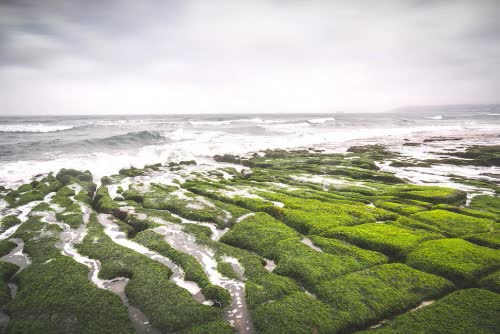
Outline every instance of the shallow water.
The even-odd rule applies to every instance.
[[[275,269],[277,265],[276,264],[273,260],[265,259],[266,262],[265,269],[269,271],[270,272],[271,272]]]
[[[323,252],[322,249],[313,244],[313,243],[310,239],[306,238],[302,238],[301,241],[301,242],[309,247],[314,250],[318,252]]]
[[[217,269],[217,261],[214,251],[205,246],[198,244],[195,237],[183,231],[182,225],[167,222],[160,218],[156,217],[151,218],[156,222],[163,225],[152,230],[164,236],[165,239],[173,248],[193,256],[201,264],[211,283],[224,288],[229,291],[232,300],[231,304],[225,314],[225,319],[237,329],[241,333],[249,333],[253,332],[253,327],[245,299],[244,282],[244,271],[241,265],[237,259],[230,257],[223,257],[222,260],[231,264],[236,273],[241,277],[241,280],[230,279],[221,275]]]
[[[0,261],[9,262],[14,264],[19,267],[17,274],[23,270],[31,264],[31,260],[28,255],[23,252],[24,246],[24,241],[18,238],[13,238],[9,240],[16,243],[16,247],[8,254],[0,258]]]
[[[124,232],[120,232],[118,225],[113,221],[113,217],[106,214],[99,214],[98,217],[99,223],[104,226],[104,231],[115,243],[135,251],[163,264],[171,269],[173,273],[170,279],[176,283],[179,286],[189,291],[193,295],[199,294],[201,288],[194,282],[184,280],[184,273],[181,268],[169,259],[127,238]]]

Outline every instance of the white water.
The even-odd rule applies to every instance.
[[[75,127],[71,125],[47,125],[39,123],[34,124],[26,123],[19,123],[17,124],[0,124],[0,132],[27,132],[42,133],[59,131],[68,130]]]
[[[313,244],[313,242],[308,238],[303,238],[302,237],[301,242],[309,247],[314,250],[318,252],[323,252],[322,249]]]

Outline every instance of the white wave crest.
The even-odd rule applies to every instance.
[[[190,121],[188,122],[192,125],[229,125],[231,124],[231,121],[230,120],[227,120],[223,121]]]
[[[445,118],[441,115],[436,115],[438,116],[428,117],[424,117],[425,119],[434,120],[442,120]]]
[[[0,132],[24,132],[41,133],[61,131],[73,129],[75,127],[71,125],[48,125],[39,123],[33,124],[0,124]]]
[[[323,124],[329,122],[335,121],[335,118],[331,117],[328,117],[324,118],[318,118],[307,120],[308,123],[317,124]]]

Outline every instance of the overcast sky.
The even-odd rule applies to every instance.
[[[154,113],[323,112],[361,110],[374,111],[406,105],[481,103],[500,103],[500,0],[372,0],[347,1],[321,0],[160,0],[156,1],[120,0],[44,1],[0,0],[0,114],[73,114]]]

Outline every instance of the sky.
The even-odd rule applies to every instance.
[[[221,113],[309,113],[343,111],[380,111],[407,105],[472,104],[500,104],[500,0],[371,0],[347,1],[325,0],[161,0],[156,1],[118,0],[102,1],[0,0],[0,115],[60,114]]]

